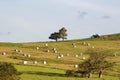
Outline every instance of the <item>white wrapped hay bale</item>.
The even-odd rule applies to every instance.
[[[18,52],[22,52],[22,50],[18,50]]]
[[[52,49],[54,53],[58,53],[57,52],[56,48],[54,48]]]
[[[46,50],[46,52],[50,52],[50,50]]]
[[[78,65],[76,64],[75,63],[74,68],[78,68]]]
[[[87,43],[87,46],[90,46],[90,43]]]
[[[51,49],[54,51],[56,51],[56,48]]]
[[[65,56],[63,54],[59,54],[59,55],[61,58]]]
[[[39,50],[39,47],[36,47],[36,50]]]
[[[29,54],[27,54],[27,57],[31,57],[31,55]]]
[[[85,60],[87,58],[83,57],[82,56],[82,60]]]
[[[6,55],[6,52],[2,52],[2,55]]]
[[[33,64],[37,64],[38,62],[37,61],[33,61]]]
[[[77,53],[75,56],[76,57],[78,57]]]
[[[21,54],[25,57],[27,57],[27,54],[23,53],[25,54]]]
[[[18,50],[16,49],[13,50],[16,52],[18,52]]]
[[[82,45],[86,45],[86,42],[82,42]]]
[[[48,47],[48,44],[46,42],[45,46]]]
[[[92,46],[93,50],[95,47],[96,46]]]
[[[57,58],[60,59],[62,57],[58,55]]]
[[[55,53],[57,53],[56,49],[54,52]]]
[[[78,46],[74,45],[73,44],[73,48],[76,48]]]
[[[29,63],[25,60],[24,59],[22,63],[24,64],[26,64]]]
[[[47,64],[47,62],[45,60],[41,63],[46,64]]]

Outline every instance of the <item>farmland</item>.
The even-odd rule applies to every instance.
[[[102,79],[105,80],[120,80],[119,75],[120,77],[120,40],[92,40],[86,39],[88,40],[71,40],[67,41],[49,42],[37,42],[19,43],[0,43],[0,53],[1,51],[0,60],[2,62],[6,62],[13,63],[15,67],[18,71],[22,73],[20,76],[22,80],[61,80],[61,79],[68,80],[89,80],[87,79],[89,78],[71,77],[66,77],[65,72],[66,74],[66,70],[71,70],[75,69],[73,65],[78,64],[84,61],[83,58],[84,57],[87,59],[89,56],[89,54],[85,53],[86,51],[87,50],[94,47],[94,48],[98,48],[111,51],[112,53],[108,60],[115,63],[115,65],[112,70],[107,70],[105,71]],[[90,80],[99,80],[98,75],[94,74],[92,78],[89,79]],[[60,58],[58,58],[59,53],[64,55],[64,57]],[[26,56],[23,56],[23,54],[30,54],[30,57]],[[83,42],[88,43],[91,45],[83,45]],[[55,53],[52,48],[56,48],[57,52]],[[2,55],[2,51],[6,53],[6,55]],[[23,61],[27,61],[27,64],[23,64]],[[37,64],[33,64],[33,61],[37,61]],[[20,52],[14,50],[16,50],[23,50]],[[46,64],[43,64],[43,61],[46,61]],[[76,47],[73,47],[73,42]],[[36,49],[36,47],[39,47],[39,49]],[[49,52],[46,51],[49,50]],[[46,45],[47,43],[47,47]]]

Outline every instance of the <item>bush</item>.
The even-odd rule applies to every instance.
[[[99,38],[101,37],[97,34],[93,35],[92,34],[91,38]]]
[[[66,72],[66,76],[69,77],[70,76],[74,76],[74,71],[70,70],[67,70]]]
[[[66,72],[66,76],[69,77],[80,77],[82,75],[80,73],[74,70],[67,70]]]
[[[18,71],[14,68],[13,64],[9,63],[1,63],[0,61],[0,80],[17,80],[21,79],[17,76],[19,75]]]

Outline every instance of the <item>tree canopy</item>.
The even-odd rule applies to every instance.
[[[60,38],[64,39],[62,40],[67,39],[67,37],[66,39],[67,33],[66,34],[67,30],[63,27],[63,29],[62,27],[59,31],[60,35]]]
[[[90,79],[92,73],[97,72],[99,73],[99,79],[102,75],[103,71],[104,70],[111,67],[112,65],[113,64],[105,59],[110,55],[108,55],[109,51],[99,50],[101,49],[98,49],[94,50],[88,50],[87,53],[90,54],[90,57],[85,61],[81,64],[79,64],[79,67],[78,72],[83,72],[84,74],[82,75],[87,74]]]
[[[17,80],[21,79],[17,76],[19,75],[18,71],[14,68],[13,64],[9,63],[4,63],[0,62],[0,80]]]
[[[92,34],[91,38],[99,38],[101,37],[97,34],[93,35]]]
[[[49,38],[50,39],[52,39],[58,41],[58,39],[62,38],[63,40],[66,39],[68,38],[66,38],[67,34],[66,31],[67,33],[67,29],[64,28],[64,27],[60,29],[59,32],[55,32],[50,35]]]
[[[86,54],[89,54],[89,58],[85,60],[81,63],[79,64],[77,69],[73,70],[70,70],[66,71],[66,75],[68,76],[76,74],[76,73],[81,74],[82,77],[88,77],[88,78],[92,77],[92,74],[97,73],[98,73],[98,77],[101,78],[104,70],[111,68],[112,68],[112,67],[114,63],[107,60],[107,56],[108,58],[111,53],[111,51],[99,49],[88,49],[90,50],[86,51]]]
[[[58,41],[59,37],[60,39],[60,34],[57,32],[55,32],[51,34],[49,38],[50,39],[52,39]]]

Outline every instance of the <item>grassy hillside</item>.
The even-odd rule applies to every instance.
[[[103,79],[104,80],[120,80],[119,75],[120,77],[120,40],[112,40],[108,39],[104,40],[94,40],[89,39],[85,40],[75,40],[55,42],[43,42],[25,43],[0,43],[0,61],[3,62],[7,62],[14,63],[18,71],[22,73],[21,77],[22,79],[23,80],[61,80],[61,79],[68,80],[89,80],[86,78],[77,78],[69,77],[69,78],[65,76],[65,71],[69,69],[70,70],[76,69],[74,67],[75,64],[78,64],[84,61],[84,60],[81,59],[84,57],[87,59],[89,56],[89,54],[86,54],[85,51],[91,48],[99,48],[111,51],[112,52],[111,57],[108,58],[109,61],[115,62],[115,65],[112,70],[108,70],[104,72]],[[93,78],[89,79],[90,80],[99,80],[98,76],[97,75],[93,75]],[[57,57],[59,54],[63,54],[65,56],[62,58],[58,59]],[[29,62],[26,64],[22,64],[22,61],[25,60]],[[24,56],[22,55],[24,54],[28,54],[32,55],[30,57]],[[56,48],[57,52],[58,53],[54,53],[53,48]],[[37,61],[38,62],[37,64],[33,64],[33,61]],[[6,53],[6,55],[2,55],[2,51]],[[43,60],[47,62],[47,64],[43,64]],[[35,48],[39,47],[39,49],[38,50]],[[51,52],[47,52],[48,49]],[[19,50],[23,50],[21,51],[19,53]],[[75,46],[71,45],[74,44]],[[48,46],[45,45],[48,44]],[[116,34],[115,36],[117,36]],[[116,53],[116,57],[115,55]]]
[[[116,33],[116,34],[102,35],[101,36],[99,35],[101,37],[97,38],[90,38],[80,39],[83,40],[120,40],[120,33]]]
[[[120,33],[116,33],[118,34],[106,35],[101,36],[101,38],[111,40],[120,40]]]

